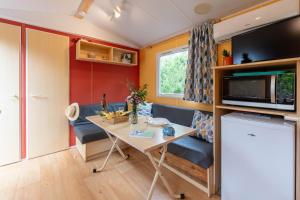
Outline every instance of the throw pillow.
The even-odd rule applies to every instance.
[[[196,129],[196,131],[195,136],[200,139],[204,140],[210,143],[213,143],[213,116],[210,114],[206,114],[200,111],[195,111],[192,124],[192,128]]]
[[[152,116],[151,112],[152,110],[152,103],[148,103],[146,102],[143,104],[139,104],[138,107],[138,114],[144,116]]]

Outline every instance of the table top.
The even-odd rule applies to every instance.
[[[90,121],[124,142],[144,153],[145,153],[158,148],[164,145],[172,142],[180,138],[194,133],[195,129],[188,127],[172,123],[169,124],[175,129],[175,136],[163,137],[162,126],[154,126],[148,125],[146,117],[140,115],[138,119],[138,124],[134,125],[130,124],[129,122],[125,122],[116,124],[111,124],[107,122],[100,116],[96,115],[97,116],[90,116],[85,119]],[[154,132],[153,138],[142,138],[132,137],[128,134],[136,128],[142,130],[150,130]]]

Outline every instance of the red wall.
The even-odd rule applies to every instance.
[[[126,81],[129,80],[135,82],[138,86],[139,82],[139,66],[131,67],[122,66],[88,62],[78,61],[75,59],[76,55],[76,41],[81,38],[84,38],[91,41],[116,47],[119,47],[138,51],[138,50],[120,45],[79,35],[71,34],[30,25],[0,18],[0,22],[16,25],[22,27],[21,44],[21,58],[20,65],[21,79],[20,88],[21,100],[20,104],[21,108],[21,152],[22,158],[26,158],[26,79],[25,81],[26,73],[26,28],[34,29],[53,33],[68,36],[70,39],[70,103],[77,102],[80,104],[89,104],[99,102],[100,96],[101,94],[106,93],[108,102],[123,102],[128,94],[128,90],[126,86]],[[75,145],[75,137],[72,128],[70,128],[70,146]]]
[[[138,85],[139,79],[139,71],[138,66],[132,67],[114,65],[99,63],[94,63],[82,61],[75,60],[76,52],[76,42],[78,39],[78,37],[70,37],[70,103],[74,102],[78,102],[79,104],[83,104],[100,103],[100,96],[104,93],[106,93],[106,97],[108,102],[124,102],[126,97],[128,96],[128,89],[126,83],[128,80],[133,82]],[[75,139],[73,130],[71,127],[70,145],[75,145]],[[91,40],[94,42],[100,42],[95,40]]]

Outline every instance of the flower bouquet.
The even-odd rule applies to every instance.
[[[133,83],[129,83],[128,86],[130,94],[126,99],[128,103],[132,105],[132,111],[130,115],[130,121],[132,124],[136,124],[138,121],[138,119],[137,108],[139,104],[144,104],[147,93],[147,84],[145,84],[140,88],[136,88]]]

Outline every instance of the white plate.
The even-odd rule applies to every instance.
[[[151,125],[156,126],[160,126],[165,125],[170,123],[168,119],[164,118],[149,118],[148,120],[148,124]]]

